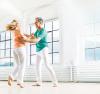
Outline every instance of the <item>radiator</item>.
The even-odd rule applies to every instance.
[[[71,81],[71,80],[70,77],[71,79],[70,75],[71,77],[70,72],[70,67],[69,66],[65,66],[61,65],[57,64],[59,65],[52,65],[54,70],[55,70],[57,77],[58,81],[66,82],[67,81]],[[33,66],[27,66],[25,70],[24,81],[36,81],[36,74],[35,69],[35,65]],[[12,70],[12,67],[0,67],[0,80],[7,80],[8,76]],[[51,81],[51,79],[50,75],[48,71],[43,64],[42,69],[42,80],[45,81]]]
[[[89,64],[85,65],[75,66],[73,66],[73,81],[80,82],[100,82],[100,65],[96,65],[95,63],[95,65],[91,64],[87,65]]]
[[[100,82],[100,65],[91,65],[93,64],[87,65],[71,66],[65,66],[61,65],[57,64],[59,65],[52,65],[56,73],[58,81],[63,82],[73,82],[71,81],[76,82]],[[36,78],[35,65],[33,66],[27,66],[25,70],[24,81],[36,81]],[[9,74],[12,70],[12,67],[0,67],[0,80],[7,80]],[[42,69],[42,80],[45,81],[51,81],[51,79],[50,75],[48,71],[43,64]]]

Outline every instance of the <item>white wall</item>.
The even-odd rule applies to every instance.
[[[71,0],[60,0],[58,4],[60,12],[59,10],[59,16],[61,24],[62,41],[62,62],[65,63],[69,64],[70,63],[74,63],[76,61],[77,47],[77,36],[78,28],[80,24],[79,24],[80,22],[81,21],[76,19],[80,19],[79,16],[78,11],[77,13],[78,9],[77,11],[76,7],[73,6],[72,2],[69,1]]]
[[[58,5],[58,10],[60,10],[59,12],[59,16],[62,26],[62,31],[61,29],[62,35],[62,62],[67,63],[67,64],[72,63],[77,64],[84,63],[85,58],[84,55],[85,57],[84,48],[85,44],[84,43],[85,41],[84,40],[87,35],[88,35],[88,31],[93,32],[93,28],[94,29],[91,25],[90,27],[90,23],[93,23],[94,22],[94,18],[96,11],[96,9],[99,5],[97,1],[98,0],[86,0],[88,1],[84,0],[59,0]],[[97,20],[97,17],[96,18]]]

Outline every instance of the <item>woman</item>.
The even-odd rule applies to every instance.
[[[25,42],[20,40],[24,40],[24,38],[21,33],[20,30],[20,28],[18,22],[15,20],[14,20],[9,24],[8,24],[6,28],[8,30],[6,31],[11,31],[13,34],[14,40],[13,38],[14,44],[13,56],[16,63],[16,66],[10,75],[9,74],[8,81],[8,85],[11,86],[11,82],[17,77],[17,85],[21,87],[21,88],[25,87],[23,85],[23,80],[25,69],[25,63],[26,65],[25,60],[25,53],[26,55],[25,50]]]
[[[25,41],[29,42],[36,43],[36,48],[37,56],[36,63],[36,67],[37,81],[36,86],[40,86],[42,84],[41,73],[41,59],[43,58],[44,59],[44,63],[46,67],[50,73],[52,78],[53,84],[53,86],[57,86],[58,83],[56,77],[55,73],[52,67],[50,66],[48,58],[49,58],[48,53],[48,47],[47,38],[47,34],[43,27],[43,19],[41,17],[37,17],[35,20],[35,25],[37,29],[35,33],[33,38],[30,39],[30,38]]]

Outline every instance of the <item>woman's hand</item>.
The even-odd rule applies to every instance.
[[[23,35],[26,37],[30,37],[30,35],[26,34]]]

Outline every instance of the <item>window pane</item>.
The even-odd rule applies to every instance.
[[[31,64],[35,64],[36,62],[36,55],[32,55],[34,56],[31,56]]]
[[[35,34],[36,28],[35,26],[31,26],[31,32],[32,34],[34,32]]]
[[[14,63],[14,58],[11,58],[11,62]]]
[[[1,35],[1,40],[5,40],[5,32],[2,32]]]
[[[47,40],[48,42],[52,42],[52,32],[49,32],[47,36]]]
[[[53,31],[53,41],[58,41],[59,39],[59,31]]]
[[[11,57],[13,57],[13,49],[9,49],[11,50]]]
[[[100,60],[100,48],[95,48],[95,54],[96,60]]]
[[[59,21],[57,20],[55,21],[53,21],[53,30],[55,30],[59,29]]]
[[[60,46],[59,42],[53,42],[53,52],[59,52],[60,48]]]
[[[0,49],[5,49],[5,42],[0,42]]]
[[[10,57],[10,49],[6,49],[6,57]]]
[[[95,32],[96,34],[100,34],[100,23],[95,23]]]
[[[60,61],[60,57],[59,53],[53,53],[53,63],[59,63]]]
[[[0,42],[1,40],[1,33],[0,35]]]
[[[86,60],[95,60],[95,55],[94,57],[95,52],[94,54],[94,49],[90,49],[86,48],[85,50],[85,54]]]
[[[6,41],[6,48],[10,48],[10,41]]]
[[[52,53],[52,43],[48,43],[49,53]]]
[[[11,32],[11,40],[13,38],[13,34]]]
[[[2,58],[4,59],[0,59],[0,66],[10,66],[10,58]]]
[[[27,55],[30,55],[30,45],[25,46],[27,47]]]
[[[13,41],[12,39],[11,41],[11,45],[10,43],[11,47],[12,48],[13,48],[13,44],[14,46]]]
[[[5,50],[0,50],[0,56],[1,58],[4,57]]]
[[[52,31],[52,22],[46,22],[45,25],[45,30],[48,31]]]
[[[10,32],[6,32],[6,40],[10,39]]]
[[[13,66],[14,64],[14,60],[15,59],[11,58],[10,66]]]
[[[31,45],[31,54],[36,54],[36,46],[35,45]]]

